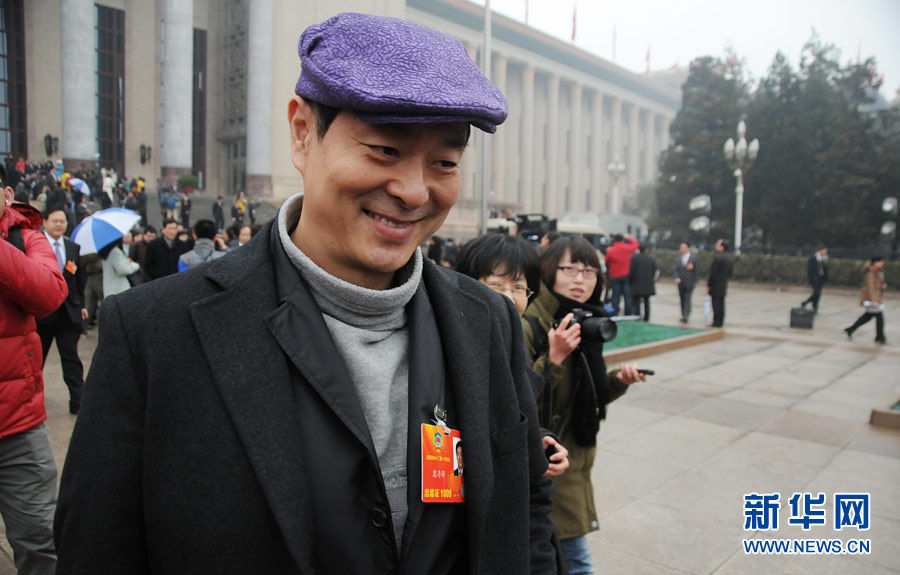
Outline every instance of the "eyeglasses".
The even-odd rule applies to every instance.
[[[514,297],[522,297],[526,298],[531,297],[534,291],[522,285],[516,285],[508,286],[498,282],[487,282],[486,285],[495,292],[503,294],[509,292]]]
[[[580,273],[582,273],[585,279],[596,279],[598,274],[598,269],[591,267],[578,268],[578,267],[571,265],[567,265],[563,266],[557,266],[566,276],[575,278]]]

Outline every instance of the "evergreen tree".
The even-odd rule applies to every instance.
[[[681,109],[671,124],[671,145],[662,155],[657,195],[658,215],[650,222],[654,228],[672,230],[675,235],[686,234],[692,215],[688,208],[689,199],[702,193],[711,196],[712,212],[708,215],[713,223],[713,234],[723,235],[723,231],[733,227],[734,196],[734,180],[731,170],[724,159],[722,148],[727,138],[732,136],[748,97],[748,92],[743,72],[743,63],[732,54],[726,61],[710,57],[698,58],[691,63],[689,75],[683,86],[683,100]]]

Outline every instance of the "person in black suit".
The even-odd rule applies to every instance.
[[[166,219],[161,229],[161,236],[150,242],[147,247],[144,259],[143,269],[144,273],[144,281],[148,282],[178,272],[178,261],[181,255],[190,250],[192,246],[178,239],[178,222],[173,219]]]
[[[708,293],[711,297],[713,313],[712,327],[723,327],[725,313],[725,298],[728,282],[733,272],[734,260],[728,252],[728,243],[723,239],[718,239],[715,248],[716,253],[712,261],[708,282]]]
[[[696,257],[690,252],[690,244],[686,241],[681,243],[679,248],[680,254],[676,259],[674,270],[674,280],[678,288],[681,308],[681,317],[679,321],[682,323],[687,323],[691,310],[691,297],[698,278],[697,264]]]
[[[54,338],[61,360],[64,381],[69,391],[69,411],[73,414],[78,414],[84,384],[83,373],[83,365],[78,355],[77,344],[83,330],[83,322],[88,316],[84,301],[85,274],[80,270],[79,245],[64,237],[68,221],[67,215],[62,207],[50,207],[44,219],[44,233],[57,260],[68,288],[68,295],[59,308],[48,316],[37,320],[37,331],[41,339],[44,363]]]
[[[814,311],[818,310],[819,300],[821,296],[822,290],[828,278],[827,267],[827,248],[820,243],[816,251],[809,258],[807,262],[807,269],[808,281],[813,290],[812,294],[800,304],[803,308],[811,304]]]
[[[650,297],[655,295],[655,282],[658,276],[658,270],[656,261],[650,253],[650,245],[642,244],[636,252],[632,255],[629,272],[632,301],[632,311],[634,315],[641,315],[641,308],[643,303],[643,322],[649,322],[650,317]]]

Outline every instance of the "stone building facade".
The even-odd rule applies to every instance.
[[[299,2],[256,0],[4,0],[7,61],[24,60],[24,74],[8,66],[7,84],[23,86],[20,96],[0,103],[0,115],[7,113],[5,149],[0,125],[0,154],[25,155],[34,161],[62,158],[68,167],[115,166],[122,175],[171,182],[183,172],[199,175],[203,189],[228,196],[242,190],[253,196],[284,198],[302,189],[302,182],[290,162],[286,110],[299,70],[296,43],[302,29],[341,11],[357,11],[406,18],[441,30],[463,41],[476,63],[482,61],[484,7],[464,0],[312,0]],[[659,155],[668,145],[669,125],[681,104],[678,91],[624,69],[509,18],[493,14],[491,76],[509,100],[510,117],[495,135],[483,139],[477,131],[464,157],[462,194],[442,233],[473,236],[480,214],[480,146],[491,145],[490,209],[543,213],[555,218],[567,212],[620,213],[626,196],[654,178]],[[607,167],[616,159],[626,166],[617,186]]]

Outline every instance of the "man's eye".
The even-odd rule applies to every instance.
[[[449,160],[442,160],[437,163],[443,168],[446,168],[451,169],[457,167],[458,164],[456,162]]]
[[[391,157],[399,157],[399,151],[395,148],[389,146],[371,145],[370,148]]]

